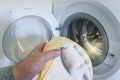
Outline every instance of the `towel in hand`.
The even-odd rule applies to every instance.
[[[56,37],[54,38],[49,42],[45,45],[44,50],[44,51],[56,49],[61,49],[61,56],[60,56],[53,60],[48,61],[45,65],[43,69],[40,73],[39,75],[38,73],[36,80],[93,80],[93,72],[92,65],[91,61],[89,57],[82,47],[81,47],[76,43],[73,41],[66,38],[60,37]]]

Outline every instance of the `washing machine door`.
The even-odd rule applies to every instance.
[[[0,19],[1,22],[0,27],[0,67],[2,67],[9,66],[21,61],[22,59],[26,57],[31,50],[36,46],[41,43],[49,41],[53,36],[57,36],[58,32],[55,30],[58,25],[57,21],[56,20],[53,15],[49,11],[36,9],[32,8],[34,9],[10,9],[2,11],[1,10]]]
[[[59,15],[58,12],[60,10],[57,10],[57,16],[55,12],[55,14],[59,23],[61,30],[61,36],[64,36],[69,38],[75,41],[79,44],[86,50],[92,61],[94,74],[94,79],[97,80],[103,80],[111,76],[116,72],[117,72],[120,66],[119,59],[120,61],[120,48],[120,34],[119,29],[120,31],[119,23],[115,17],[107,8],[100,4],[94,1],[84,0],[82,0],[77,2],[77,1],[70,4],[69,5],[64,7],[63,10],[61,7]]]

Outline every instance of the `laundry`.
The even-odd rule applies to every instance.
[[[56,37],[54,38],[49,42],[45,45],[44,50],[45,51],[55,49],[61,49],[61,56],[60,56],[53,60],[48,61],[45,65],[43,69],[40,73],[40,74],[37,75],[36,80],[93,80],[93,73],[92,64],[90,59],[87,54],[82,47],[81,47],[76,43],[71,40],[70,40],[66,38],[60,37]]]

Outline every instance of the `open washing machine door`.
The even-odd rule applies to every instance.
[[[46,10],[33,8],[25,9],[19,9],[15,8],[13,9],[9,9],[2,11],[0,11],[0,20],[2,24],[0,26],[0,67],[4,67],[12,65],[20,61],[27,56],[30,51],[36,46],[41,43],[49,41],[53,36],[58,36],[59,33],[55,30],[58,25],[57,21],[56,20],[52,14],[52,13]]]
[[[58,1],[56,0],[54,4],[54,14],[58,20],[61,31],[61,36],[64,36],[69,38],[77,42],[78,43],[86,50],[92,61],[94,72],[94,79],[97,80],[104,80],[109,77],[111,77],[114,73],[118,71],[120,67],[120,62],[119,64],[120,56],[120,34],[119,29],[120,31],[119,23],[113,14],[105,7],[99,3],[90,0],[71,0],[73,1],[67,3],[66,4],[67,0],[62,1]]]

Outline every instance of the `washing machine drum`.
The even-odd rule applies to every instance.
[[[75,3],[67,7],[65,11],[64,9],[63,12],[61,12],[60,16],[58,16],[59,21],[61,28],[61,36],[67,37],[75,41],[83,47],[86,51],[90,57],[92,61],[93,66],[94,78],[96,80],[103,80],[109,77],[115,73],[116,72],[117,72],[120,66],[119,60],[120,53],[119,55],[120,48],[119,50],[120,44],[119,45],[120,36],[119,29],[120,29],[118,25],[119,25],[119,23],[115,16],[105,7],[98,3],[89,1],[87,2],[81,1],[81,3]]]
[[[99,78],[100,76],[97,77],[96,79],[96,76],[99,75],[101,75],[108,72],[109,70],[111,65],[113,67],[115,63],[109,63],[109,59],[110,60],[112,59],[114,62],[115,60],[114,58],[118,59],[114,56],[117,54],[112,53],[108,53],[109,49],[109,44],[108,35],[110,34],[107,34],[104,28],[105,28],[97,19],[90,15],[85,13],[78,13],[68,17],[64,23],[64,25],[62,27],[61,32],[61,36],[63,36],[67,37],[76,42],[84,48],[88,54],[92,61],[93,66],[94,68],[94,72],[95,76],[96,80],[101,79]],[[105,65],[108,64],[107,66]],[[107,72],[105,72],[106,70]]]
[[[99,22],[98,20],[91,16],[87,14],[83,13],[79,14],[80,16],[71,20],[72,21],[67,22],[68,25],[69,23],[69,27],[66,28],[68,28],[67,31],[67,37],[75,41],[79,44],[86,50],[92,61],[94,67],[101,64],[104,60],[107,54],[108,46],[108,39],[105,31],[103,27]],[[75,15],[77,15],[76,13]]]
[[[55,32],[54,29],[58,26],[57,22],[50,12],[46,12],[42,11],[43,12],[37,12],[40,10],[31,10],[29,11],[24,10],[16,12],[13,11],[14,14],[11,14],[11,13],[5,16],[11,15],[10,16],[12,15],[12,17],[7,17],[5,21],[3,20],[5,24],[4,23],[1,27],[0,38],[1,43],[0,47],[3,47],[0,50],[1,51],[0,56],[0,61],[1,67],[9,66],[19,62],[26,57],[33,48],[41,43],[49,41],[54,35],[55,37],[54,32]],[[20,12],[22,13],[19,13]]]

